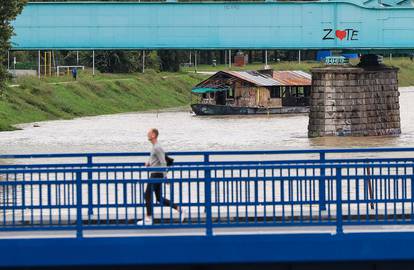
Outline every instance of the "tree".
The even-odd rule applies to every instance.
[[[158,53],[160,60],[160,70],[163,71],[174,72],[178,72],[180,69],[180,59],[182,59],[183,53],[177,50],[159,50]]]
[[[128,73],[132,72],[139,71],[140,67],[141,57],[141,53],[134,51],[126,51],[114,50],[110,51],[109,50],[105,51],[95,51],[95,65],[98,70],[103,73]],[[91,52],[82,52],[81,55],[82,61],[90,66],[91,66],[93,61]]]
[[[103,73],[125,73],[138,72],[142,71],[142,62],[143,52],[142,50],[138,51],[104,50],[106,51],[95,51],[95,65],[98,70]],[[158,60],[154,53],[145,50],[145,67],[154,69],[158,70],[159,66]],[[93,59],[91,52],[81,52],[80,56],[82,63],[92,66]],[[67,54],[64,61],[73,62],[73,51],[72,53]]]
[[[7,53],[11,46],[10,40],[13,34],[13,28],[11,23],[16,17],[18,15],[22,12],[24,6],[27,0],[0,0],[0,61],[1,65],[0,66],[0,90],[3,90],[5,87],[5,82],[9,75],[6,69],[3,64],[6,61]]]

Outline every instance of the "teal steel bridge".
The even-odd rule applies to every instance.
[[[57,50],[61,49],[80,50],[121,49],[300,49],[351,49],[360,50],[385,49],[408,50],[414,48],[414,7],[411,1],[385,0],[381,1],[323,1],[301,2],[224,2],[187,3],[173,2],[139,3],[90,2],[84,3],[29,3],[13,23],[16,35],[12,39],[14,50]]]

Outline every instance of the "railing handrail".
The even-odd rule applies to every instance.
[[[269,169],[335,169],[340,168],[345,169],[350,168],[354,169],[361,168],[366,168],[373,165],[369,163],[361,164],[336,164],[323,163],[319,164],[314,164],[310,165],[302,164],[293,165],[289,164],[264,164],[228,165],[212,165],[190,166],[153,167],[143,167],[121,168],[71,168],[51,169],[47,168],[41,169],[6,169],[0,170],[0,173],[6,174],[9,173],[61,173],[80,172],[84,173],[103,172],[162,172],[170,172],[186,170],[200,170],[198,171],[207,170],[240,169],[257,169],[257,166],[260,165],[260,169],[264,170]],[[389,163],[385,164],[379,163],[375,163],[375,168],[388,168],[397,166],[401,168],[412,168],[414,163]],[[118,164],[122,167],[122,162]]]
[[[414,158],[380,158],[372,157],[370,158],[360,158],[326,159],[297,159],[293,160],[289,159],[275,160],[270,159],[255,161],[238,160],[222,161],[210,161],[207,163],[204,161],[187,161],[175,162],[173,166],[202,166],[208,164],[216,166],[241,165],[273,165],[280,164],[278,165],[297,164],[315,164],[322,163],[326,164],[343,163],[366,163],[377,164],[383,162],[414,162]],[[26,169],[24,170],[32,169],[49,168],[47,169],[56,168],[68,168],[76,169],[74,168],[101,167],[126,167],[135,166],[142,167],[146,163],[142,162],[93,162],[91,163],[46,163],[48,164],[36,163],[10,164],[0,164],[0,170],[21,169]]]
[[[166,153],[175,156],[202,156],[207,155],[212,156],[235,155],[263,155],[292,154],[319,154],[324,153],[328,154],[337,153],[366,153],[395,152],[414,152],[414,147],[405,148],[343,148],[321,149],[286,150],[250,150],[236,151],[232,150],[228,151],[170,151]],[[124,152],[104,153],[71,153],[49,154],[12,154],[0,155],[0,159],[19,159],[42,158],[63,158],[90,157],[115,157],[148,156],[150,152]]]

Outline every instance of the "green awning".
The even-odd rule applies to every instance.
[[[209,93],[214,92],[226,91],[229,89],[227,88],[213,88],[205,87],[202,87],[198,88],[194,88],[192,89],[192,93],[201,94]]]

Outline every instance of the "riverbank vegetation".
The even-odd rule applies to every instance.
[[[90,70],[80,72],[79,80],[74,82],[70,76],[38,78],[34,77],[27,77],[19,78],[13,82],[9,82],[9,87],[5,90],[0,98],[0,131],[13,130],[14,124],[57,119],[70,119],[76,117],[137,111],[143,111],[190,105],[190,91],[193,86],[209,76],[209,74],[194,73],[194,67],[185,67],[182,72],[171,73],[148,70],[144,74],[140,73],[124,74],[103,74],[98,72],[96,76],[92,76]],[[385,64],[394,66],[399,68],[399,86],[414,86],[414,62],[407,58],[384,59]],[[270,67],[276,70],[303,70],[309,72],[312,67],[322,66],[319,62],[303,61],[299,63],[291,61],[269,63]],[[208,65],[199,65],[196,70],[210,72],[220,70],[229,70],[229,66],[223,65],[214,66]],[[232,66],[230,70],[256,70],[264,68],[262,63],[251,64],[241,68]]]
[[[6,80],[9,76],[8,72],[3,64],[7,58],[7,51],[11,48],[10,39],[13,34],[13,28],[11,22],[15,19],[17,15],[21,13],[26,2],[26,0],[8,0],[6,1],[1,1],[0,4],[0,94],[4,89]]]
[[[414,86],[414,62],[408,57],[395,57],[391,59],[387,57],[384,60],[384,64],[389,66],[393,66],[399,68],[399,86],[403,87],[406,86]],[[323,63],[314,61],[303,61],[299,63],[296,61],[283,61],[277,62],[269,63],[269,66],[275,70],[300,70],[308,72],[314,67],[323,66]],[[263,63],[255,63],[243,67],[239,67],[231,66],[231,68],[227,65],[219,65],[215,66],[207,65],[198,65],[197,70],[201,72],[205,71],[209,72],[221,70],[256,70],[263,69]],[[194,72],[195,67],[184,67],[182,71]],[[356,65],[360,60],[351,60],[351,64]]]
[[[41,79],[34,77],[27,77],[18,79],[6,89],[0,99],[0,131],[13,130],[14,124],[57,119],[70,119],[76,117],[136,111],[143,111],[183,106],[189,104],[191,87],[199,82],[205,77],[201,75],[189,73],[158,73],[148,69],[145,74],[99,74],[92,76],[89,71],[81,72],[78,81],[73,81],[69,76],[57,78],[56,77]]]

